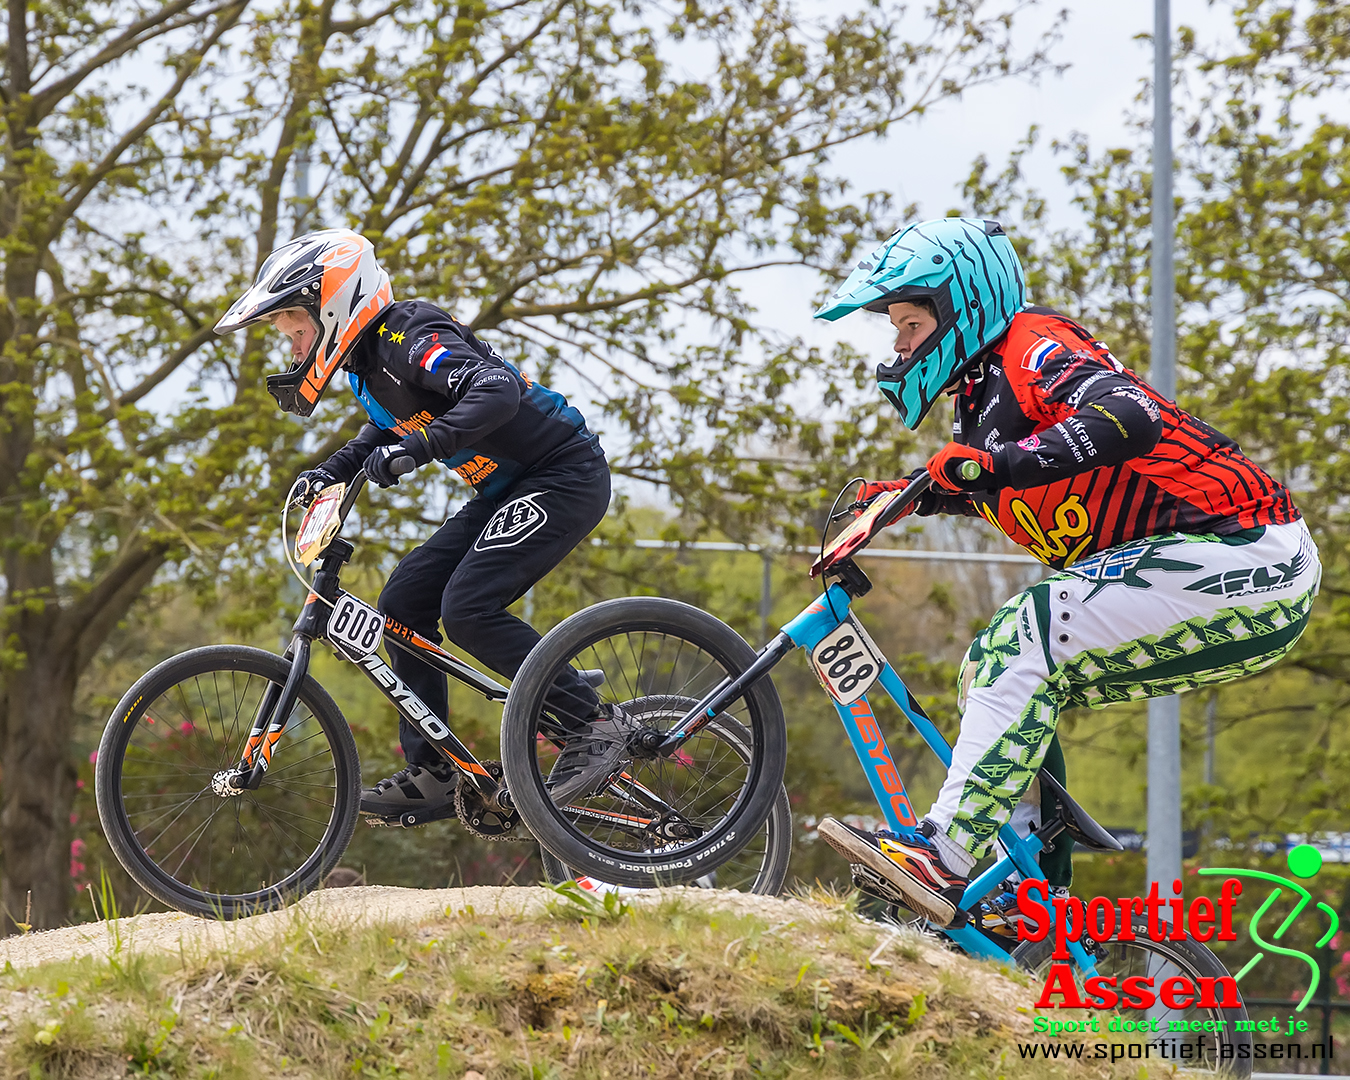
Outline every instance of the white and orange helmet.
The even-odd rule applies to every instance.
[[[236,301],[214,328],[219,335],[239,330],[286,309],[303,309],[311,315],[320,330],[308,355],[284,373],[267,376],[266,387],[284,411],[301,416],[310,416],[327,386],[364,329],[393,301],[389,276],[377,263],[373,244],[358,233],[344,229],[328,229],[301,236],[274,250],[262,265],[251,288]]]

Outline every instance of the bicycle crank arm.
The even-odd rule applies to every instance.
[[[787,634],[780,632],[759,654],[756,660],[745,672],[733,679],[726,679],[686,714],[667,733],[655,750],[662,755],[668,755],[710,721],[729,704],[737,699],[797,646]]]

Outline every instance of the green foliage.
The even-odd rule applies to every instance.
[[[797,410],[787,391],[822,366],[821,358],[770,332],[740,296],[735,282],[760,265],[837,266],[885,229],[886,197],[849,198],[829,159],[838,144],[874,135],[986,80],[1037,71],[1044,54],[1010,48],[1011,14],[976,0],[938,5],[918,41],[901,38],[898,7],[879,3],[811,24],[778,0],[731,0],[666,9],[575,0],[448,4],[437,0],[309,0],[13,4],[0,74],[0,279],[0,573],[0,846],[4,859],[0,918],[16,919],[31,889],[35,926],[55,926],[67,911],[72,702],[81,675],[152,580],[169,572],[209,602],[227,594],[265,618],[279,599],[267,553],[277,501],[297,471],[321,460],[355,431],[357,414],[336,391],[306,428],[282,418],[261,387],[276,358],[264,332],[216,340],[211,326],[280,239],[320,225],[351,225],[372,237],[401,294],[445,304],[542,379],[564,376],[602,427],[619,473],[665,485],[696,522],[770,519],[778,483],[804,505],[817,498],[816,469],[782,457],[780,446],[826,449],[820,419]],[[448,502],[447,487],[429,471],[366,524],[396,550],[439,518],[417,508]],[[856,362],[822,381],[827,406],[858,390],[864,370]],[[898,437],[867,407],[857,415],[879,451]],[[302,171],[309,190],[286,195]],[[750,442],[773,452],[749,460]]]
[[[956,975],[933,970],[929,945],[912,936],[880,966],[868,962],[882,936],[877,927],[818,911],[783,923],[777,910],[703,908],[679,901],[637,904],[624,919],[579,922],[568,916],[509,917],[468,913],[421,924],[368,924],[349,918],[294,918],[222,953],[189,948],[146,956],[150,979],[141,987],[112,984],[106,965],[89,959],[0,975],[0,1009],[11,1022],[0,1030],[0,1069],[10,1075],[112,1075],[120,1069],[151,1076],[460,1077],[476,1072],[488,1078],[642,1075],[670,1080],[710,1071],[726,1076],[906,1077],[953,1074],[986,1078],[1133,1077],[1134,1067],[1021,1061],[1009,1043],[1032,1034],[1026,1009],[1038,988],[1016,984],[991,967],[950,956]]]

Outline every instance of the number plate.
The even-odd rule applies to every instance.
[[[303,520],[296,537],[294,552],[297,561],[306,567],[325,549],[341,526],[338,515],[346,487],[345,483],[327,487],[311,505]]]
[[[851,612],[844,622],[822,640],[811,652],[811,663],[820,681],[829,694],[841,704],[848,705],[865,695],[880,676],[886,661],[881,651],[865,632]]]
[[[353,660],[359,660],[375,652],[381,642],[384,625],[384,617],[378,610],[349,594],[342,592],[339,596],[328,622],[327,637]]]

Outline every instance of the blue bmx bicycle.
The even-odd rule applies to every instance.
[[[867,696],[878,691],[888,696],[944,766],[951,762],[951,747],[850,609],[873,586],[853,556],[904,514],[932,483],[925,475],[905,488],[830,515],[853,520],[822,549],[811,576],[823,575],[828,587],[758,652],[722,621],[690,605],[662,598],[632,597],[601,602],[562,621],[535,648],[512,684],[502,723],[502,763],[513,803],[542,847],[577,874],[628,886],[687,884],[734,854],[758,831],[783,780],[787,748],[784,713],[768,673],[798,647],[806,651],[815,674],[830,697],[889,828],[902,835],[919,824],[910,797]],[[854,884],[890,903],[890,920],[912,919],[971,956],[1001,961],[1041,974],[1049,968],[1054,938],[1019,942],[1009,882],[1045,879],[1037,855],[1064,833],[1088,851],[1120,851],[1120,845],[1046,772],[1039,775],[1045,820],[1025,838],[1006,824],[998,834],[1003,855],[970,882],[952,927],[939,930],[901,911],[898,895],[866,867],[854,867]],[[612,770],[560,807],[551,799],[549,778],[569,737],[576,738],[577,718],[560,715],[549,704],[554,679],[566,668],[605,673],[600,693],[629,723],[594,740],[610,743]],[[1155,1056],[1198,1069],[1245,1077],[1251,1070],[1251,1034],[1237,1029],[1248,1020],[1245,1008],[1162,1007],[1145,1011]],[[1068,945],[1079,985],[1094,976],[1152,978],[1154,987],[1174,976],[1215,979],[1229,974],[1217,957],[1198,941],[1151,941],[1142,915],[1134,917],[1135,941],[1096,942],[1086,934]],[[735,784],[709,785],[685,764],[684,746],[709,724],[733,722],[752,739],[752,755]],[[616,829],[613,822],[628,815],[654,823],[646,833]],[[663,792],[659,807],[641,796],[648,787]]]

